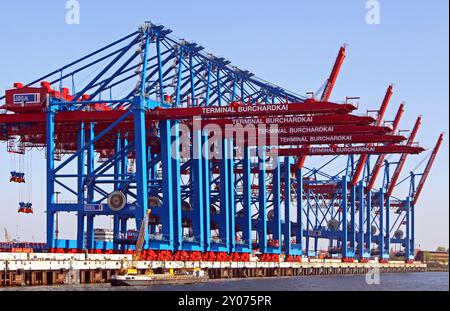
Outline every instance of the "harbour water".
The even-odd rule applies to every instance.
[[[277,291],[382,291],[449,291],[449,272],[418,272],[416,273],[384,273],[379,275],[379,285],[376,278],[371,279],[370,284],[366,283],[366,275],[310,276],[284,277],[240,279],[217,279],[202,283],[183,285],[159,285],[148,287],[112,287],[108,284],[88,284],[66,285],[0,288],[0,291],[20,291],[24,290],[39,291],[43,290],[52,291],[102,291],[119,290],[156,291],[160,290],[165,291]]]

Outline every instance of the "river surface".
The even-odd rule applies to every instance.
[[[66,285],[43,286],[4,288],[0,288],[0,291],[16,291],[27,290],[38,291],[42,290],[55,291],[86,291],[97,290],[101,291],[122,290],[155,291],[159,290],[168,291],[250,291],[333,291],[341,290],[348,291],[449,291],[449,272],[424,272],[422,273],[387,273],[379,274],[379,279],[375,276],[369,279],[369,285],[366,281],[366,275],[313,276],[284,277],[241,279],[217,279],[202,283],[182,285],[158,285],[146,287],[142,286],[130,287],[112,287],[108,284],[88,284]]]

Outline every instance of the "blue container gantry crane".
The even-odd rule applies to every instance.
[[[329,98],[345,55],[345,47],[341,48],[320,100],[307,98],[256,77],[248,71],[232,66],[228,60],[208,53],[198,44],[173,38],[166,27],[146,22],[139,30],[25,85],[17,84],[3,96],[6,113],[0,115],[0,140],[18,141],[23,149],[46,146],[46,190],[47,244],[50,249],[60,248],[125,250],[136,241],[128,236],[128,220],[134,220],[138,229],[150,207],[152,212],[146,229],[144,247],[155,251],[242,254],[256,249],[262,254],[294,256],[318,256],[320,239],[327,241],[330,253],[336,253],[346,260],[357,257],[364,260],[375,254],[382,260],[388,258],[390,243],[402,243],[407,260],[414,254],[414,207],[418,193],[414,181],[415,174],[411,174],[411,191],[405,199],[393,198],[392,194],[407,155],[421,153],[424,149],[414,144],[420,118],[405,145],[400,143],[407,138],[395,132],[404,109],[402,104],[391,127],[381,124],[392,92],[390,85],[376,117],[350,114],[358,107],[348,101],[341,104],[330,102]],[[77,240],[56,240],[55,235],[55,213],[74,211],[77,215]],[[94,218],[101,215],[113,216],[114,242],[102,244],[94,241]],[[304,167],[305,157],[318,155],[333,157],[318,168]],[[232,133],[216,139],[222,156],[215,156],[210,144],[213,135],[225,130],[234,125]],[[347,156],[342,170],[335,174],[326,173],[328,168]],[[383,163],[385,171],[383,185],[379,190],[372,190]],[[235,132],[249,125],[257,126],[257,132],[238,137]],[[398,163],[385,162],[384,154],[402,154]],[[57,190],[65,193],[72,203],[54,201]],[[91,68],[98,68],[87,82],[77,82]],[[398,215],[394,225],[389,224],[393,205]],[[397,164],[393,176],[388,175],[390,164]],[[432,164],[430,164],[419,184],[420,190]],[[379,155],[372,170],[370,155]],[[406,226],[405,238],[399,226]],[[277,134],[275,142],[271,140],[273,132]]]

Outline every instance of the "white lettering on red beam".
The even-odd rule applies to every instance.
[[[289,143],[308,142],[326,142],[333,141],[348,142],[352,141],[352,135],[334,135],[330,136],[297,136],[279,137],[279,142],[282,143]]]
[[[421,147],[409,147],[402,145],[398,145],[394,146],[357,146],[331,147],[315,147],[305,148],[283,149],[278,149],[278,154],[283,156],[292,155],[317,155],[358,154],[385,154],[402,153],[415,154],[423,152],[425,150]]]
[[[272,128],[258,129],[258,133],[263,135],[266,134],[294,134],[315,133],[329,133],[334,131],[334,126],[316,126],[314,127],[293,127],[285,128],[287,127],[279,128]]]
[[[233,124],[245,124],[243,125],[252,124],[274,124],[297,123],[309,123],[313,122],[313,116],[289,116],[285,117],[267,117],[263,119],[264,118],[254,118],[234,119],[232,120]]]
[[[254,112],[275,112],[288,111],[289,109],[287,104],[279,104],[275,105],[246,105],[234,107],[230,106],[216,107],[206,107],[202,108],[202,114],[215,114],[232,113],[239,112],[237,113]]]
[[[324,147],[318,148],[313,147],[308,149],[309,152],[314,153],[336,153],[334,152],[343,153],[350,153],[369,152],[373,152],[377,149],[376,148],[372,146],[357,146],[351,147],[344,147],[328,148]]]

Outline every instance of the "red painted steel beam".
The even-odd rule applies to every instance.
[[[377,134],[382,135],[390,132],[392,128],[386,127],[378,127],[367,125],[368,126],[336,125],[327,125],[323,126],[280,126],[276,128],[265,127],[261,129],[257,128],[258,135],[266,134],[270,134],[282,136],[303,135],[312,136],[316,135],[333,134]]]
[[[188,119],[197,116],[204,118],[220,117],[220,118],[277,115],[290,115],[321,113],[339,113],[346,114],[358,108],[351,104],[340,104],[329,102],[323,102],[310,99],[302,103],[272,104],[245,105],[183,108],[156,109],[147,111],[146,115],[149,120],[174,119]],[[60,112],[55,115],[55,122],[62,122],[66,121],[75,122],[86,122],[113,121],[121,117],[127,111],[119,110],[112,110],[110,111],[74,111]],[[4,114],[0,116],[0,123],[18,123],[23,122],[28,123],[41,122],[45,122],[45,112],[39,113]]]
[[[353,125],[356,124],[350,121],[354,118],[349,118],[349,125],[339,124],[323,124],[303,126],[302,123],[282,123],[279,127],[280,136],[287,128],[291,134],[315,133],[369,133],[386,133],[392,130],[388,127],[379,127],[368,125]],[[73,117],[69,116],[69,118],[63,115],[63,118],[57,118],[57,122],[55,124],[55,132],[59,133],[60,132],[73,131],[78,129],[79,123],[75,122]],[[45,123],[30,123],[30,125],[16,126],[15,123],[16,132],[27,133],[45,132]],[[130,120],[126,120],[116,127],[115,131],[133,131],[133,124]],[[108,126],[113,121],[108,118],[98,120],[96,123],[95,129],[100,131]],[[199,124],[204,127],[208,125],[215,124],[224,127],[232,123],[220,122],[221,121],[231,121],[229,120],[218,120],[217,124],[214,120],[204,120]],[[151,120],[148,120],[147,125],[149,127],[153,125]],[[192,126],[192,122],[188,122],[188,126]],[[265,125],[267,123],[260,123],[261,125]],[[352,121],[358,121],[358,118]],[[370,121],[368,118],[364,121]],[[276,123],[270,123],[269,126]],[[245,129],[247,125],[242,127]],[[111,122],[104,121],[105,119]],[[7,124],[12,124],[8,122]]]
[[[55,122],[91,122],[110,121],[114,121],[121,117],[127,111],[119,110],[115,110],[113,111],[67,111],[56,113],[55,118]],[[45,112],[38,112],[34,113],[5,114],[0,114],[0,123],[41,123],[46,121],[46,116]],[[126,119],[133,119],[131,117]]]
[[[414,206],[417,203],[423,187],[426,181],[433,164],[435,159],[443,140],[443,133],[441,133],[435,146],[431,154],[424,171],[422,176],[417,187],[417,189],[414,195],[413,202]]]
[[[421,147],[416,147],[401,145],[390,145],[388,146],[347,146],[343,147],[335,146],[330,147],[290,148],[286,148],[278,149],[277,154],[280,156],[290,156],[313,155],[337,155],[360,154],[392,154],[397,153],[406,154],[404,153],[413,154],[417,154],[422,152],[425,150]]]
[[[319,115],[306,115],[284,116],[276,116],[244,118],[210,119],[201,120],[201,125],[204,126],[214,124],[223,127],[227,125],[240,125],[244,126],[249,125],[272,125],[287,126],[294,125],[298,126],[333,125],[368,125],[374,123],[375,119],[370,116],[358,116],[347,114],[342,115],[336,114],[323,114]],[[192,126],[192,121],[186,121],[187,126]]]
[[[381,123],[388,105],[393,92],[392,91],[392,84],[390,84],[387,90],[381,106],[378,112],[377,120],[376,122],[376,126],[379,126]],[[368,158],[368,155],[361,155],[358,162],[353,175],[351,182],[352,185],[356,185],[363,170],[366,162]]]
[[[277,145],[318,144],[360,143],[384,143],[388,142],[392,143],[399,142],[407,138],[403,136],[397,135],[373,134],[361,133],[340,134],[318,133],[302,134],[302,135],[290,133],[278,135],[264,135],[258,136],[257,133],[249,133],[248,137],[241,133],[233,132],[228,134],[233,134],[237,142],[247,142],[250,144],[255,143],[259,140],[265,138],[265,145],[274,143],[274,138]],[[56,142],[77,142],[77,131],[71,132],[57,132]],[[45,141],[45,137],[44,133],[40,133],[41,135],[37,141],[34,135],[22,135],[24,142],[28,136],[31,141],[38,143],[42,143]],[[101,141],[111,141],[114,137],[115,133],[108,133]],[[133,135],[129,136],[131,140]]]
[[[371,174],[369,182],[367,188],[367,190],[372,190],[376,180],[385,158],[385,154],[380,154],[378,157]],[[397,130],[399,123],[404,111],[404,104],[402,103],[399,107],[393,123],[392,130],[393,134]]]
[[[55,115],[55,122],[61,122],[65,121],[68,122],[72,121],[83,122],[89,122],[87,121],[98,122],[103,121],[107,122],[114,121],[120,118],[124,114],[128,111],[120,110],[112,110],[110,111],[80,111],[60,112]],[[132,120],[132,116],[131,116],[124,120]]]
[[[333,68],[327,81],[326,85],[322,94],[321,99],[323,101],[328,101],[330,97],[331,93],[333,89],[339,73],[343,62],[345,57],[345,45],[340,48],[340,49],[336,58]]]
[[[45,113],[26,113],[22,114],[0,114],[0,124],[4,124],[21,123],[21,122],[26,123],[34,123],[45,122]]]
[[[368,143],[384,143],[389,142],[393,143],[402,141],[406,139],[404,136],[396,135],[380,135],[352,134],[344,134],[340,135],[318,135],[320,136],[313,135],[309,136],[305,135],[299,136],[281,136],[273,142],[277,141],[277,145],[302,145],[333,144],[337,144]],[[240,137],[236,139],[238,143],[245,141],[250,144],[257,141],[260,137],[253,137],[256,139],[245,139],[244,137]],[[270,135],[266,135],[266,140],[263,145],[268,145],[272,143],[270,139]]]
[[[377,126],[381,125],[382,121],[389,103],[393,92],[392,90],[393,88],[392,84],[389,85],[384,98],[382,104],[378,113],[376,124]]]
[[[243,105],[215,106],[207,107],[172,108],[168,109],[155,109],[147,112],[147,115],[152,119],[189,119],[198,116],[204,118],[221,118],[242,117],[257,116],[280,115],[295,115],[302,114],[325,113],[349,113],[357,108],[354,104],[340,104],[329,102],[316,101],[311,98],[302,103],[289,103],[267,104]]]
[[[403,167],[406,161],[407,157],[407,153],[401,155],[400,159],[393,174],[390,181],[387,193],[387,196],[391,196],[392,194],[400,174]],[[420,127],[421,122],[421,118],[420,115],[417,119],[412,131],[409,137],[406,145],[411,146],[413,142]]]

